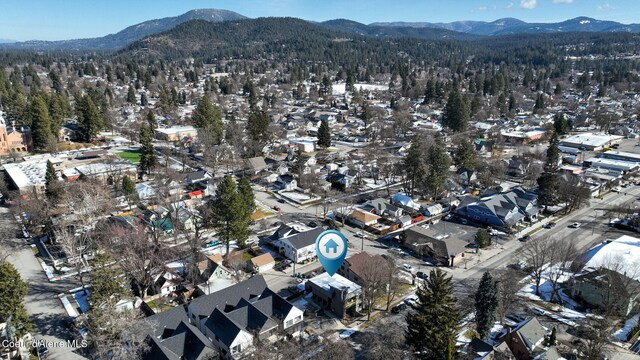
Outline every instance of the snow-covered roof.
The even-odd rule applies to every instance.
[[[343,288],[347,288],[349,293],[360,290],[361,287],[357,284],[353,282],[338,274],[331,276],[328,273],[324,272],[308,280],[309,281],[324,289],[325,291],[330,292],[332,287],[340,289]]]
[[[636,280],[640,281],[640,238],[636,238],[631,236],[623,235],[617,239],[603,242],[588,251],[585,256],[586,260],[584,269],[596,269],[603,267],[626,275]]]

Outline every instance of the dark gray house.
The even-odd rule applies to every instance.
[[[269,289],[262,276],[255,276],[249,279],[211,294],[197,298],[188,305],[188,315],[191,321],[213,344],[219,352],[222,359],[236,359],[252,347],[256,337],[266,341],[276,340],[279,333],[297,334],[301,329],[303,317],[303,311],[297,308],[280,296]]]

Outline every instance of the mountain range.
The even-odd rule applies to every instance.
[[[539,33],[580,32],[640,32],[640,24],[622,24],[617,22],[600,20],[587,17],[577,17],[565,21],[554,23],[529,23],[513,18],[504,18],[496,20],[492,22],[474,21],[460,21],[448,23],[406,22],[395,22],[373,23],[369,26],[399,28],[436,28],[478,35],[490,36],[507,35],[521,33]]]
[[[316,23],[331,30],[370,37],[409,37],[434,40],[439,39],[473,40],[480,37],[508,35],[523,33],[603,32],[625,32],[640,33],[640,24],[623,24],[611,21],[598,20],[586,17],[578,17],[566,21],[555,23],[529,23],[513,18],[499,19],[493,22],[473,21],[460,21],[448,23],[410,22],[396,22],[374,23],[368,25],[345,19],[339,19]],[[247,19],[247,17],[229,10],[213,9],[195,9],[179,16],[146,21],[126,28],[120,32],[96,38],[78,39],[55,41],[34,41],[16,42],[0,40],[0,49],[47,50],[114,50],[122,48],[136,41],[174,28],[179,25],[192,20],[205,20],[211,22],[220,22]]]
[[[204,20],[212,22],[221,22],[225,21],[245,19],[246,17],[232,11],[217,9],[196,9],[175,17],[169,17],[151,20],[130,26],[116,33],[96,38],[78,39],[55,41],[35,41],[16,42],[1,44],[0,47],[5,48],[14,48],[32,50],[112,50],[121,48],[135,41],[150,35],[154,35],[173,28],[176,26],[191,20]]]

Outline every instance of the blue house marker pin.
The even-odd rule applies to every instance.
[[[326,271],[330,276],[334,275],[340,267],[346,257],[348,245],[346,237],[338,231],[332,230],[323,231],[317,238],[315,248],[317,257]]]

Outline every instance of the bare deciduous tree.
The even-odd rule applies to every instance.
[[[499,286],[499,297],[500,299],[498,309],[498,314],[500,321],[504,321],[507,314],[514,309],[514,305],[518,302],[517,293],[522,286],[520,282],[524,276],[522,273],[513,269],[508,268],[506,269],[495,271],[495,278]]]
[[[137,292],[143,299],[147,296],[148,291],[154,284],[153,271],[163,264],[163,262],[169,258],[169,253],[150,240],[144,224],[130,225],[110,224],[99,230],[102,235],[100,239],[101,248],[105,250],[123,270],[127,276],[131,278],[135,284]]]
[[[553,241],[549,238],[534,238],[528,242],[519,250],[520,256],[527,264],[531,269],[531,274],[535,282],[535,291],[536,295],[540,296],[540,286],[544,273],[547,269],[553,257]]]
[[[549,301],[554,302],[554,301],[562,305],[562,298],[560,294],[560,283],[565,277],[567,273],[569,265],[574,262],[578,254],[578,252],[573,242],[565,239],[552,238],[550,241],[550,249],[551,253],[550,266],[547,271],[547,278],[551,284],[552,289]]]

